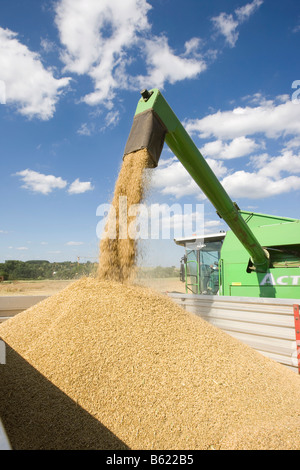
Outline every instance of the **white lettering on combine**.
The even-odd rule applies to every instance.
[[[271,273],[267,273],[263,280],[261,281],[260,285],[262,286],[267,284],[272,285],[276,285],[275,280],[272,274]]]
[[[298,276],[291,276],[291,277],[293,280],[292,285],[298,285],[299,283],[300,275],[296,275]]]
[[[289,276],[282,276],[278,278],[277,279],[277,284],[280,285],[288,285],[288,282]],[[287,279],[287,280],[285,283],[284,280]]]
[[[278,277],[275,281],[275,279],[272,273],[267,273],[264,277],[260,284],[260,286],[269,285],[275,286],[277,285],[282,286],[286,286],[291,285],[295,286],[299,285],[300,275],[296,275],[286,276],[288,275]]]

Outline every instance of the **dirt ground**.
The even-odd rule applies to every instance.
[[[64,280],[47,280],[45,281],[20,281],[4,282],[0,283],[0,296],[39,295],[52,295],[62,290],[75,280],[68,281]],[[151,288],[156,291],[164,293],[167,292],[174,292],[185,293],[184,284],[176,278],[169,278],[153,279],[140,279],[137,283]]]
[[[150,279],[142,279],[137,282],[139,284],[143,286],[149,287],[156,291],[164,293],[165,292],[172,292],[185,293],[185,284],[182,282],[177,278],[164,278],[154,279],[148,278]]]
[[[0,296],[39,295],[51,295],[55,293],[60,291],[74,281],[54,280],[46,280],[44,281],[20,281],[4,282],[0,283]]]

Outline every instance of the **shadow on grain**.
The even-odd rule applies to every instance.
[[[0,416],[6,430],[11,446],[13,450],[128,450],[127,446],[105,426],[78,405],[64,393],[43,376],[17,353],[7,345],[6,348],[7,356],[5,365],[0,365]]]

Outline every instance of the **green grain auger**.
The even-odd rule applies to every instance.
[[[186,247],[186,254],[184,258],[184,279],[187,292],[199,294],[216,294],[226,296],[287,298],[300,299],[300,220],[242,211],[231,199],[158,89],[142,91],[135,114],[131,131],[126,144],[124,155],[146,148],[152,159],[151,166],[156,168],[165,142],[183,165],[216,209],[219,217],[223,218],[231,230],[215,236],[185,240],[174,240],[179,244]]]

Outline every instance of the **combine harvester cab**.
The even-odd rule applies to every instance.
[[[185,248],[185,254],[181,260],[180,269],[180,280],[185,283],[185,289],[187,294],[211,295],[219,295],[221,283],[220,274],[221,252],[222,247],[226,233],[221,231],[220,233],[208,235],[202,238],[190,237],[174,239],[176,244]]]

